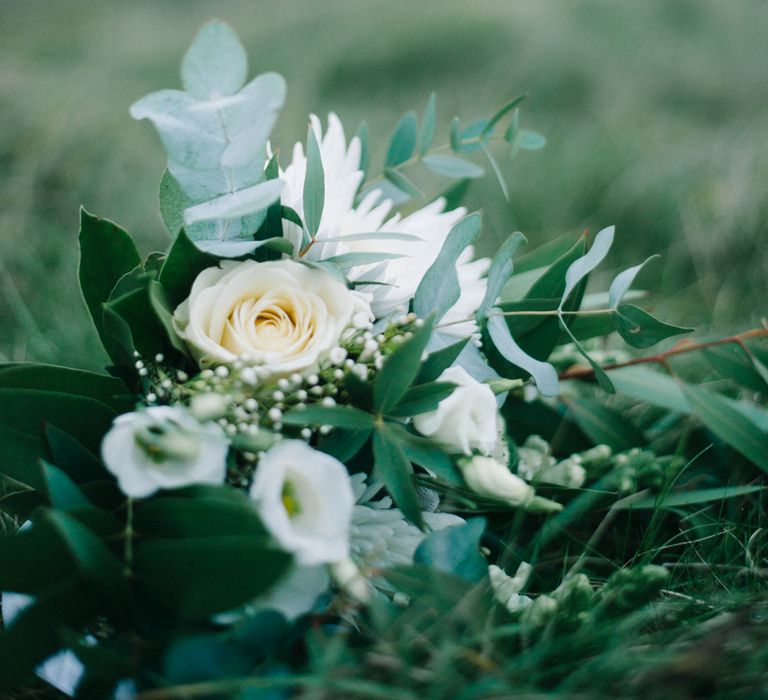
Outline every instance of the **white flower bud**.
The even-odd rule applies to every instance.
[[[478,495],[505,501],[514,506],[523,506],[531,502],[535,495],[535,490],[521,478],[511,473],[507,467],[491,458],[478,455],[470,459],[461,461],[460,466],[465,482]]]
[[[351,558],[347,557],[331,564],[329,568],[333,579],[339,587],[352,598],[361,603],[366,603],[370,600],[371,590],[368,582]]]
[[[190,402],[190,413],[199,421],[205,421],[217,419],[224,415],[228,408],[229,400],[223,395],[216,393],[204,393],[195,395]]]

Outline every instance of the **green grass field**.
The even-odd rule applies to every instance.
[[[564,231],[617,224],[619,240],[611,261],[617,267],[662,251],[664,260],[645,276],[647,287],[664,292],[657,303],[668,319],[721,333],[759,322],[768,259],[762,246],[768,220],[768,136],[765,37],[768,33],[768,9],[762,0],[615,2],[592,0],[466,0],[365,2],[348,0],[262,2],[143,0],[126,3],[87,0],[4,0],[0,8],[0,115],[0,265],[0,360],[32,359],[98,367],[103,361],[76,286],[78,205],[112,219],[130,230],[146,253],[169,242],[157,211],[157,185],[163,166],[163,151],[150,127],[130,120],[127,106],[149,91],[178,84],[178,59],[201,23],[214,15],[230,21],[245,40],[254,72],[275,69],[287,77],[290,96],[274,139],[285,148],[304,136],[307,113],[336,110],[351,132],[366,118],[380,154],[399,115],[411,107],[421,110],[431,90],[437,90],[441,125],[458,113],[466,123],[520,92],[528,93],[522,122],[548,136],[548,147],[506,164],[512,199],[507,205],[491,176],[471,188],[468,205],[485,210],[486,250],[504,233],[519,228],[536,244]]]

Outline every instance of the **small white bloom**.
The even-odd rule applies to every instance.
[[[342,334],[357,316],[370,320],[372,311],[363,296],[351,290],[327,272],[289,260],[262,262],[248,260],[243,262],[225,261],[200,273],[194,283],[189,297],[174,311],[174,326],[200,364],[233,364],[244,354],[261,367],[253,373],[262,377],[313,371],[332,349],[338,346]],[[226,367],[220,367],[216,372],[227,373]]]
[[[138,498],[147,497],[159,489],[180,487],[192,484],[219,484],[224,481],[229,443],[221,427],[214,423],[200,423],[180,407],[154,406],[143,411],[124,414],[117,418],[102,442],[102,458],[108,470],[116,476],[121,490],[128,496]]]
[[[344,465],[333,457],[315,450],[301,440],[286,440],[271,448],[261,459],[250,493],[255,502],[266,527],[285,550],[293,553],[298,563],[307,566],[338,561],[349,555],[349,535],[354,497],[348,474]]]
[[[497,423],[497,406],[494,394],[488,386],[477,381],[459,366],[447,368],[437,380],[456,383],[458,387],[447,397],[440,402],[436,410],[418,415],[414,417],[414,426],[421,433],[435,440],[448,450],[470,455],[473,449],[488,453],[494,450],[498,442]]]
[[[492,458],[476,455],[470,459],[461,461],[460,466],[465,482],[476,494],[505,501],[514,506],[527,505],[532,501],[535,495],[535,490],[520,477],[511,473],[507,467]]]
[[[225,414],[229,404],[229,399],[221,394],[211,392],[194,395],[190,402],[190,413],[199,421],[206,421],[218,419]]]
[[[490,565],[488,571],[495,599],[511,612],[517,612],[532,603],[530,598],[520,593],[526,584],[532,570],[532,566],[526,562],[521,562],[514,577],[510,577],[499,567],[495,565]]]

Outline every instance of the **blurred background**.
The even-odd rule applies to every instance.
[[[362,118],[369,123],[374,151],[381,154],[400,115],[411,108],[421,113],[431,90],[438,92],[439,143],[456,113],[464,124],[489,114],[513,95],[528,93],[520,124],[545,134],[549,143],[543,151],[524,153],[503,165],[512,193],[508,204],[491,175],[471,185],[467,204],[484,209],[486,253],[506,233],[521,229],[535,245],[564,232],[617,225],[617,242],[608,264],[616,270],[661,251],[663,260],[644,273],[640,285],[658,292],[649,303],[666,321],[695,326],[703,334],[742,330],[758,322],[765,309],[768,230],[768,4],[763,0],[645,0],[641,2],[602,0],[328,0],[318,1],[88,0],[1,0],[0,15],[0,361],[37,360],[97,368],[104,361],[77,287],[77,236],[79,204],[128,228],[145,254],[170,243],[158,213],[157,187],[164,165],[163,150],[150,126],[130,119],[128,105],[152,90],[179,86],[179,60],[200,25],[214,15],[232,23],[249,51],[252,74],[275,69],[288,79],[288,102],[272,141],[286,149],[305,136],[307,113],[337,111],[351,135]]]

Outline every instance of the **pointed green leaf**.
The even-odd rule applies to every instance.
[[[438,154],[431,154],[423,157],[422,162],[428,169],[435,173],[446,177],[458,179],[465,178],[476,178],[481,177],[485,174],[483,168],[465,159],[450,155]]]
[[[168,298],[170,307],[174,309],[189,296],[192,285],[197,277],[203,270],[218,264],[218,259],[213,256],[203,252],[190,240],[183,228],[177,236],[160,271],[159,282],[163,287]]]
[[[419,508],[413,481],[413,468],[396,438],[385,425],[373,434],[374,475],[383,482],[396,504],[407,518],[419,527],[423,527],[423,521],[422,514]]]
[[[319,229],[324,208],[325,192],[324,169],[321,152],[313,128],[309,126],[307,140],[307,152],[306,173],[303,190],[304,215],[308,232],[313,238]]]
[[[436,129],[436,94],[433,92],[430,96],[423,116],[419,138],[419,153],[422,157],[428,152],[433,142]]]
[[[485,318],[496,302],[504,285],[513,272],[513,263],[512,259],[516,251],[527,242],[525,236],[519,232],[514,232],[505,241],[493,257],[487,276],[487,282],[485,295],[476,313],[477,318]]]
[[[398,124],[390,142],[387,153],[385,162],[386,168],[393,168],[410,159],[414,152],[417,136],[417,118],[414,112],[411,111],[404,115]]]
[[[614,317],[616,329],[625,341],[632,346],[638,348],[647,348],[671,336],[689,333],[695,329],[676,326],[662,322],[643,310],[633,305],[625,304],[619,306]]]

